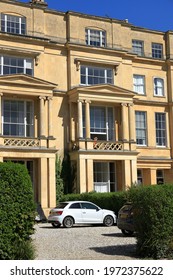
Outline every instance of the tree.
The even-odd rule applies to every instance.
[[[59,202],[64,194],[64,190],[63,179],[61,178],[62,166],[61,160],[59,156],[57,154],[56,159],[55,165],[56,179],[56,199],[57,203]]]
[[[35,207],[32,184],[30,177],[26,168],[24,165],[10,162],[5,163],[0,163],[0,227],[0,259],[5,260],[25,259],[29,259],[33,258],[34,248],[32,251],[32,243],[29,237],[34,232],[35,212]]]

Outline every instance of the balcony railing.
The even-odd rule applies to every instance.
[[[93,144],[93,148],[96,150],[100,150],[113,151],[122,151],[123,149],[123,143],[119,142],[94,142]]]
[[[97,141],[81,139],[78,141],[72,141],[70,144],[70,148],[72,151],[81,150],[85,150],[92,151],[90,150],[105,151],[124,151],[125,147],[125,143],[118,141],[120,142],[106,141]],[[129,150],[129,147],[128,148]]]
[[[40,145],[40,140],[38,139],[22,138],[16,138],[8,137],[10,138],[4,137],[2,141],[3,141],[2,145],[4,146],[13,147],[39,147]]]

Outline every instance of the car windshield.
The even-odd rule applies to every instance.
[[[126,205],[124,205],[121,210],[123,211],[127,211],[132,210],[132,205],[128,204]]]
[[[57,208],[61,208],[61,209],[65,208],[68,204],[69,203],[61,202],[55,207]]]

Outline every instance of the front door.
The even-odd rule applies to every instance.
[[[116,175],[116,171],[115,164],[112,162],[94,162],[94,190],[97,192],[106,192],[115,191],[116,189],[116,180],[115,182]]]

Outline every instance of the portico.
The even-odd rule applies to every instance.
[[[80,187],[80,192],[90,191],[94,190],[99,191],[114,191],[126,188],[137,181],[137,156],[135,138],[134,107],[134,100],[135,94],[118,87],[110,85],[96,85],[98,86],[93,86],[78,88],[68,91],[70,107],[70,118],[71,122],[70,133],[70,148],[71,152],[70,154],[71,160],[77,164],[78,173],[77,184]],[[117,174],[121,172],[122,178]],[[98,176],[102,173],[104,176]]]

